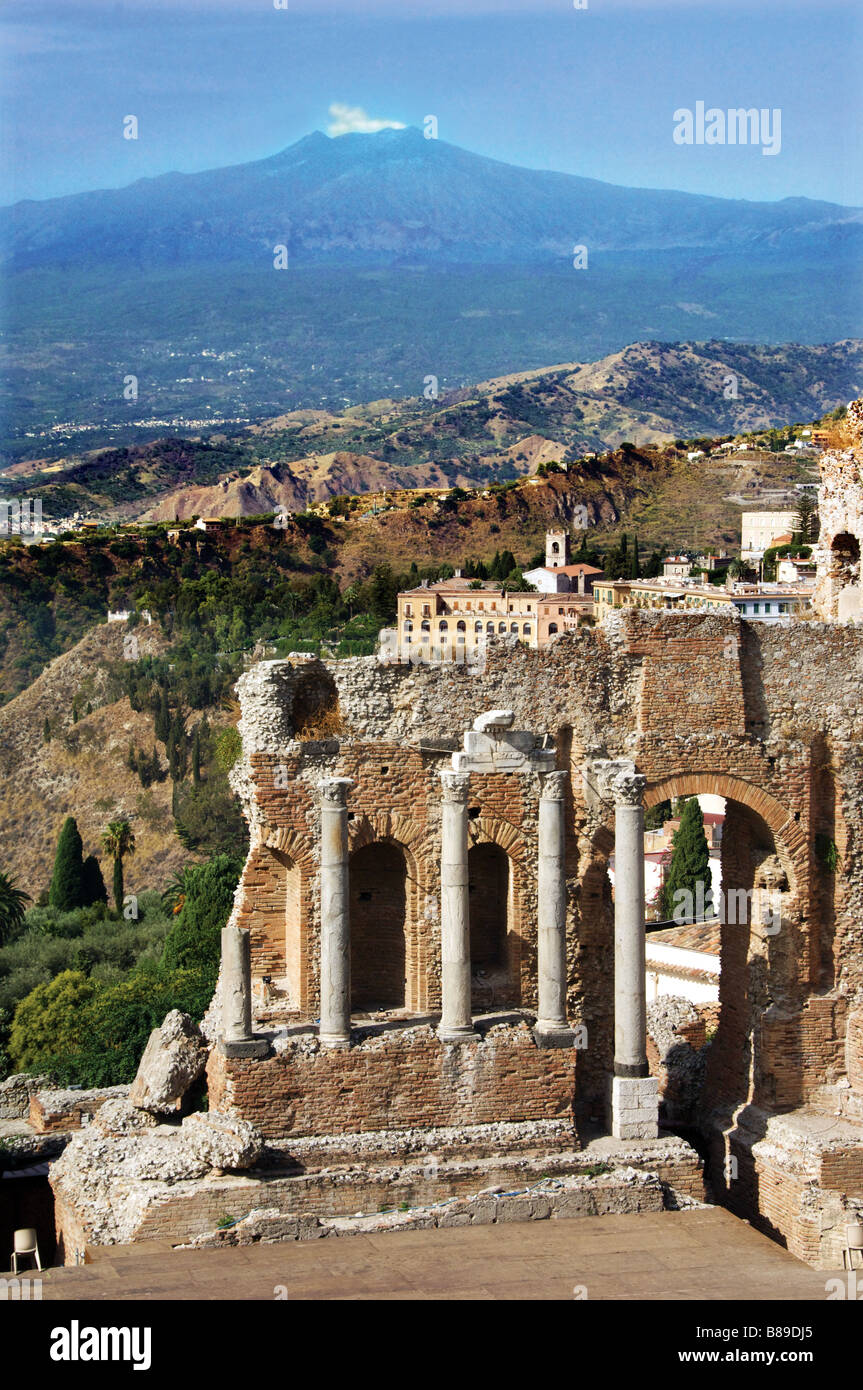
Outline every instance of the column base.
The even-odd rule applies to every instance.
[[[610,1126],[613,1137],[622,1140],[644,1140],[657,1138],[659,1133],[658,1114],[659,1102],[657,1077],[629,1078],[614,1076],[611,1081],[610,1096]]]
[[[471,1025],[460,1028],[444,1028],[441,1024],[437,1031],[438,1040],[446,1044],[460,1044],[480,1041],[480,1034],[475,1031]]]
[[[232,1039],[218,1038],[218,1048],[222,1055],[231,1058],[249,1058],[260,1059],[266,1056],[270,1050],[270,1043],[266,1038],[255,1037],[247,1039]]]
[[[322,1046],[333,1049],[348,1049],[351,1044],[351,1038],[350,1034],[329,1034],[319,1033],[319,1041]]]
[[[574,1046],[575,1038],[575,1031],[567,1024],[562,1024],[540,1020],[537,1021],[533,1029],[534,1039],[538,1047],[547,1048],[570,1048]]]

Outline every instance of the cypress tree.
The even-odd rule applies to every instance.
[[[68,817],[63,825],[58,842],[49,894],[49,904],[63,912],[73,910],[85,904],[82,842],[74,817]]]
[[[638,538],[636,533],[633,542],[633,546],[630,573],[632,579],[639,579],[641,575],[639,556]]]
[[[50,742],[52,735],[50,719],[46,716],[43,727],[43,740],[46,744]]]
[[[159,694],[155,711],[155,729],[156,737],[167,746],[171,730],[171,718],[167,694],[163,688]]]
[[[663,918],[670,919],[675,911],[675,894],[682,889],[692,894],[692,910],[697,913],[699,901],[698,884],[702,885],[703,902],[707,912],[712,909],[710,862],[702,812],[697,799],[693,797],[685,802],[679,826],[673,837],[671,864],[660,896],[660,911]]]
[[[195,728],[192,742],[191,757],[192,780],[194,785],[200,785],[200,723]]]
[[[107,892],[99,863],[95,855],[89,855],[83,864],[83,879],[84,905],[90,905],[97,902],[107,902]]]

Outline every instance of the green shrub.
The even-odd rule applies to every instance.
[[[9,1037],[9,1054],[17,1070],[38,1072],[49,1068],[58,1054],[76,1049],[80,1044],[85,1031],[86,1005],[96,992],[96,986],[81,971],[65,970],[48,983],[37,986],[16,1008]]]

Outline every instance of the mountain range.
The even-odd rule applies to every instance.
[[[863,244],[863,210],[797,197],[771,203],[726,199],[671,191],[621,187],[572,175],[517,167],[474,154],[410,128],[330,138],[317,131],[272,157],[223,169],[142,179],[127,187],[17,204],[0,212],[0,257],[11,268],[101,265],[111,262],[146,267],[241,262],[253,267],[272,261],[274,246],[283,245],[301,263],[379,262],[483,264],[570,259],[577,243],[592,251],[709,250],[713,252],[792,255],[817,249],[822,256]]]
[[[409,129],[329,138],[318,131],[270,158],[222,169],[144,179],[125,187],[0,208],[0,257],[6,280],[0,353],[0,450],[4,459],[63,455],[85,443],[102,445],[253,421],[297,409],[340,410],[374,398],[417,395],[431,378],[442,391],[551,362],[590,362],[640,340],[815,344],[853,338],[863,330],[863,210],[797,197],[770,203],[634,188],[493,161]]]

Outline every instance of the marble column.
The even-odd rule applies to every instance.
[[[470,924],[468,886],[468,827],[467,806],[469,774],[443,770],[440,774],[442,789],[441,928],[442,1014],[438,1035],[443,1042],[454,1043],[476,1040],[478,1036],[473,1029],[471,1010]]]
[[[221,956],[220,989],[221,1026],[220,1047],[226,1056],[264,1056],[270,1048],[267,1039],[255,1037],[252,1030],[252,1010],[250,931],[229,924],[221,931]]]
[[[538,1011],[534,1033],[537,1043],[544,1046],[571,1046],[575,1037],[566,1020],[566,887],[565,864],[565,794],[567,772],[552,772],[543,776],[539,808],[539,830],[537,937]]]
[[[646,1139],[658,1137],[658,1080],[650,1077],[647,1063],[644,840],[643,792],[646,778],[627,767],[614,777],[611,786],[615,807],[615,898],[614,969],[615,1039],[611,1115],[613,1136],[623,1139]]]
[[[347,819],[347,793],[353,782],[349,778],[333,777],[319,782],[321,813],[321,851],[320,874],[321,893],[320,928],[320,1043],[330,1047],[348,1047],[350,1042],[351,1002],[349,872]]]

